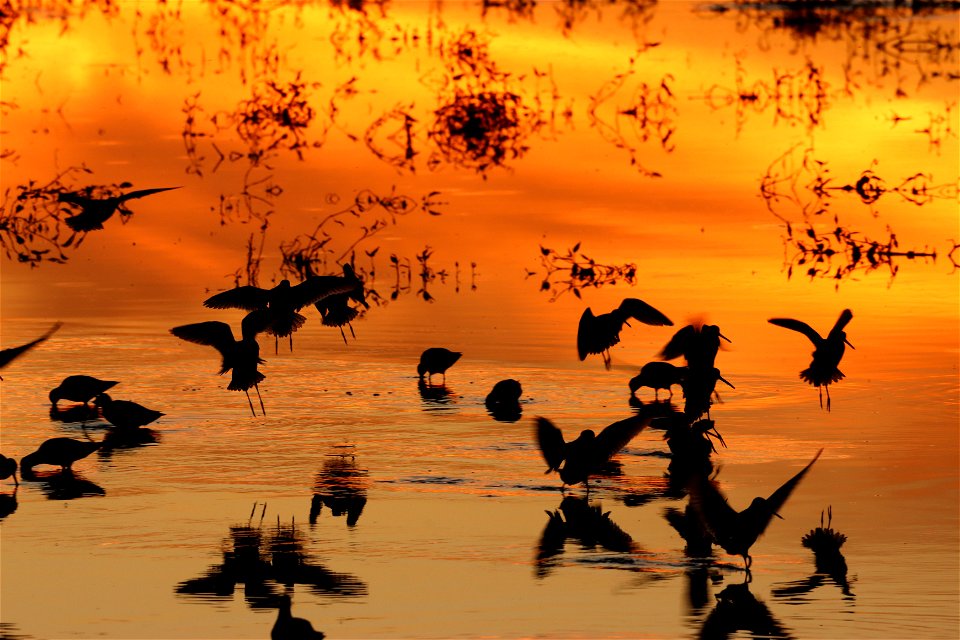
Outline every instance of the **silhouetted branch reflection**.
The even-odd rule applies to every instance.
[[[544,274],[540,287],[540,291],[551,291],[551,303],[568,291],[580,299],[580,289],[613,285],[623,282],[632,286],[636,283],[637,265],[633,263],[626,263],[622,265],[614,265],[602,264],[580,251],[581,243],[578,242],[564,253],[540,245],[540,259]],[[527,277],[538,275],[537,271],[527,269]]]
[[[323,466],[316,476],[309,517],[310,525],[315,524],[322,511],[322,507],[326,506],[334,517],[346,516],[346,523],[349,528],[355,526],[367,502],[367,490],[369,483],[367,470],[358,466],[352,453],[334,451],[328,454]]]

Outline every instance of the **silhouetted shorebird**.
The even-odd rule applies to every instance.
[[[719,401],[719,395],[716,391],[716,385],[719,380],[732,388],[736,388],[721,375],[720,370],[715,367],[707,369],[687,367],[686,373],[681,383],[685,398],[684,413],[690,421],[695,420],[706,413],[709,419],[714,395]]]
[[[38,345],[45,341],[63,325],[58,321],[44,334],[38,338],[26,344],[1,350],[0,351],[0,369],[4,368],[12,361]],[[3,376],[0,376],[1,381]]]
[[[520,418],[522,410],[519,402],[522,394],[522,388],[520,382],[514,379],[505,379],[497,382],[485,398],[485,406],[490,414],[497,420],[509,422],[514,422]]]
[[[6,457],[0,453],[0,480],[4,480],[10,477],[12,477],[16,485],[20,485],[16,474],[17,468],[17,463],[15,459]]]
[[[216,348],[222,357],[220,376],[232,369],[232,375],[228,390],[244,390],[251,408],[251,414],[256,416],[248,391],[250,387],[255,387],[264,415],[265,411],[258,384],[266,377],[258,371],[258,365],[266,362],[259,357],[259,346],[256,340],[256,335],[264,325],[264,318],[261,312],[253,311],[242,320],[242,340],[236,340],[230,327],[225,323],[217,321],[210,321],[180,326],[169,330],[172,334],[183,340]]]
[[[692,479],[689,488],[691,505],[700,518],[704,529],[709,532],[716,544],[732,555],[741,555],[744,559],[748,574],[753,561],[748,550],[764,532],[774,516],[782,518],[779,512],[792,492],[823,452],[821,448],[811,461],[799,472],[786,482],[767,498],[758,497],[743,511],[737,512],[728,503],[715,484],[702,475]]]
[[[326,637],[323,633],[314,629],[311,623],[307,619],[293,617],[291,611],[291,597],[287,594],[283,594],[279,599],[278,615],[271,632],[271,640],[320,640]]]
[[[103,198],[94,198],[74,192],[67,192],[58,194],[58,200],[78,207],[82,210],[79,214],[66,218],[65,222],[72,230],[84,232],[103,228],[103,223],[111,217],[126,201],[140,198],[157,193],[180,188],[181,187],[171,187],[167,188],[156,188],[133,191],[119,196]]]
[[[617,308],[608,313],[595,316],[589,306],[583,313],[578,324],[577,345],[579,358],[582,362],[589,354],[601,354],[606,368],[610,369],[610,356],[609,349],[620,342],[620,333],[624,325],[630,326],[628,320],[633,318],[645,324],[656,326],[673,325],[673,322],[662,313],[648,304],[636,298],[625,298]]]
[[[358,277],[353,267],[348,263],[342,264],[343,276],[310,276],[316,278],[322,278],[331,279],[347,289],[339,293],[328,296],[316,302],[314,307],[320,312],[323,325],[339,328],[343,339],[346,345],[347,340],[342,327],[346,325],[350,329],[352,337],[356,337],[351,324],[359,315],[359,311],[348,304],[351,300],[356,302],[368,309],[369,305],[366,300],[363,280]]]
[[[443,374],[443,382],[445,385],[445,372],[459,360],[462,355],[462,352],[455,352],[445,348],[439,347],[427,348],[421,355],[417,369],[418,375],[422,380],[426,374],[428,384],[431,382],[433,374]]]
[[[639,374],[631,379],[628,384],[631,395],[635,395],[638,389],[645,387],[654,388],[657,400],[659,389],[669,390],[671,399],[673,395],[671,387],[676,384],[680,384],[686,373],[686,367],[677,367],[667,362],[649,362],[641,367]]]
[[[540,450],[548,466],[546,473],[557,470],[564,485],[573,485],[583,482],[589,489],[588,476],[595,474],[617,453],[648,424],[648,417],[637,415],[607,426],[597,435],[591,429],[583,430],[577,438],[565,443],[561,430],[545,417],[537,417],[536,436]]]
[[[104,393],[120,382],[103,380],[88,375],[72,375],[67,377],[56,387],[49,392],[49,398],[52,404],[56,405],[59,400],[63,399],[86,404],[93,398]]]
[[[105,393],[101,393],[95,399],[95,404],[100,407],[104,418],[116,427],[123,429],[137,429],[153,422],[165,414],[161,412],[147,408],[135,402],[123,400],[115,400]]]
[[[852,311],[845,309],[841,314],[826,338],[821,337],[818,333],[807,324],[801,321],[785,318],[774,318],[767,320],[772,324],[803,333],[814,344],[815,348],[810,366],[799,374],[801,379],[818,388],[820,397],[820,406],[823,407],[823,389],[827,391],[827,409],[830,410],[831,403],[829,391],[829,385],[844,378],[844,374],[838,369],[838,365],[845,351],[845,345],[854,346],[846,339],[846,334],[843,330],[853,317]]]
[[[684,327],[675,333],[668,343],[664,346],[659,355],[664,360],[670,360],[683,356],[688,366],[692,368],[712,369],[715,364],[715,359],[721,345],[720,339],[732,342],[721,333],[719,327],[715,325],[692,324]]]
[[[289,280],[284,279],[276,286],[271,289],[264,289],[254,286],[241,286],[212,296],[203,302],[205,307],[217,309],[236,308],[252,311],[261,311],[265,313],[265,331],[275,336],[277,352],[279,337],[289,337],[292,351],[292,334],[305,323],[306,317],[297,312],[305,306],[312,304],[329,296],[348,291],[351,285],[341,278],[332,276],[322,277],[313,275],[297,285],[292,286]]]
[[[101,447],[101,443],[88,441],[84,441],[63,437],[56,437],[44,441],[37,450],[23,457],[20,462],[21,474],[25,477],[31,475],[34,466],[41,464],[60,466],[62,470],[70,470],[74,462],[88,456]]]

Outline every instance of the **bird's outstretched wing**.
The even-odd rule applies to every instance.
[[[615,327],[608,327],[607,323],[601,322],[593,313],[589,306],[582,314],[578,325],[577,340],[578,357],[582,362],[589,355],[602,353],[611,347],[619,343],[619,331],[622,323]]]
[[[226,355],[235,342],[231,328],[226,323],[218,321],[208,321],[175,327],[169,330],[173,335],[188,342],[215,347],[222,355]]]
[[[671,360],[682,356],[687,352],[688,346],[692,340],[696,337],[697,329],[692,325],[688,325],[677,331],[674,335],[662,349],[657,356],[664,360]]]
[[[547,472],[557,470],[565,458],[564,449],[565,444],[561,430],[557,427],[549,420],[543,417],[537,417],[536,433],[537,441],[541,452],[549,468]]]
[[[649,422],[648,418],[639,414],[606,426],[596,437],[595,447],[598,457],[604,460],[608,459],[625,447],[632,439],[642,431]]]
[[[814,329],[807,324],[798,320],[786,318],[772,318],[767,321],[772,324],[796,331],[800,332],[807,336],[810,341],[817,346],[823,339]]]
[[[269,291],[255,286],[247,286],[238,287],[212,296],[203,302],[205,307],[214,309],[237,308],[249,311],[266,308],[269,300]]]
[[[128,200],[141,198],[153,194],[169,190],[182,188],[178,186],[177,187],[155,188],[138,190],[126,193],[117,198],[121,202]]]
[[[852,312],[848,309],[845,309],[840,315],[833,328],[832,332],[840,331],[844,329],[847,324],[852,320],[853,316]]]
[[[656,326],[672,326],[673,322],[661,312],[638,298],[625,298],[617,308],[628,316],[633,318],[645,324]]]
[[[4,367],[10,362],[45,341],[62,326],[62,322],[57,322],[45,333],[37,339],[23,345],[6,349],[0,350],[0,368]]]
[[[355,287],[355,283],[349,282],[346,278],[338,276],[310,276],[299,284],[290,288],[289,298],[294,309],[298,311],[303,307],[315,303],[331,296],[349,292]]]
[[[251,339],[255,338],[257,334],[267,332],[271,329],[274,320],[273,315],[268,309],[256,309],[248,313],[241,322],[241,334],[243,339]]]
[[[692,513],[698,517],[703,530],[709,533],[718,543],[729,538],[737,530],[737,512],[731,507],[714,482],[702,475],[697,475],[691,479],[688,485],[688,491]]]
[[[823,450],[822,447],[814,457],[804,468],[785,483],[766,499],[766,503],[771,511],[771,516],[780,510],[792,492],[820,456]]]

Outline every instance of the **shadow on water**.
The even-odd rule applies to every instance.
[[[418,391],[423,403],[423,409],[427,411],[450,410],[455,409],[456,400],[458,397],[448,385],[444,384],[431,384],[422,378],[418,380]]]
[[[520,402],[522,394],[522,387],[519,381],[512,379],[505,379],[497,382],[485,398],[485,406],[489,414],[494,420],[511,423],[516,422],[522,417],[522,408]]]
[[[60,471],[45,471],[25,473],[21,477],[26,482],[38,482],[41,490],[49,500],[70,500],[83,497],[96,496],[105,496],[107,491],[95,483],[86,479],[72,470],[65,469]]]
[[[357,466],[353,452],[336,451],[328,454],[321,469],[315,479],[308,523],[315,525],[323,507],[327,507],[335,518],[346,515],[346,523],[349,528],[356,525],[367,502],[367,492],[369,484],[368,470]]]
[[[749,583],[729,585],[716,595],[717,602],[714,608],[707,616],[700,630],[699,637],[706,639],[735,637],[741,631],[746,631],[755,637],[770,638],[792,638],[791,633],[773,614],[763,601],[750,592]]]
[[[11,493],[0,493],[0,520],[2,520],[16,511],[18,506],[17,493],[20,486],[16,485]]]
[[[203,576],[181,582],[174,588],[177,595],[214,600],[233,597],[237,585],[243,585],[245,602],[253,609],[277,607],[285,586],[304,585],[314,594],[335,597],[358,597],[367,595],[367,585],[355,576],[331,571],[311,561],[309,553],[304,549],[304,541],[295,524],[282,525],[278,522],[275,527],[254,526],[249,523],[229,527],[229,536],[224,542],[222,563],[209,568]]]

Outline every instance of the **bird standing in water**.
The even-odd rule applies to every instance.
[[[353,267],[348,263],[342,264],[343,276],[310,276],[314,278],[330,279],[347,288],[343,291],[326,297],[316,302],[314,306],[320,312],[323,325],[339,328],[345,344],[348,343],[342,327],[346,325],[350,329],[352,337],[356,338],[351,322],[359,316],[359,311],[348,304],[352,300],[369,310],[369,305],[366,300],[363,280],[358,277]]]
[[[321,640],[326,636],[322,632],[315,630],[310,622],[306,619],[293,617],[291,611],[291,597],[285,593],[280,598],[277,618],[271,631],[271,640]]]
[[[595,315],[589,307],[582,314],[579,322],[577,336],[577,346],[579,358],[582,362],[589,354],[601,354],[606,368],[610,369],[610,356],[609,349],[620,342],[620,333],[625,323],[629,326],[628,319],[633,318],[647,325],[658,326],[672,326],[673,322],[662,313],[643,301],[635,298],[625,298],[617,308],[606,314]]]
[[[698,323],[688,325],[677,331],[667,344],[663,348],[658,356],[665,360],[670,360],[683,356],[688,366],[694,369],[701,369],[708,370],[714,368],[716,356],[721,346],[721,339],[731,342],[729,338],[723,335],[717,325],[707,325]]]
[[[18,487],[19,483],[16,473],[17,469],[17,462],[14,458],[9,458],[1,454],[0,455],[0,480],[4,480],[11,476]]]
[[[141,198],[156,193],[181,188],[179,187],[170,187],[166,188],[156,188],[133,191],[119,196],[103,198],[95,198],[76,192],[66,192],[58,194],[58,201],[66,203],[80,208],[80,213],[66,218],[65,223],[74,231],[85,232],[103,228],[103,223],[119,210],[122,215],[131,215],[130,211],[125,209],[123,205],[126,201]]]
[[[649,362],[641,367],[640,373],[629,381],[628,385],[633,397],[642,386],[655,389],[655,399],[658,399],[658,393],[659,389],[666,389],[673,397],[672,385],[681,384],[685,377],[687,371],[687,367],[679,367],[667,362]]]
[[[545,417],[537,417],[536,436],[541,453],[548,465],[547,473],[557,470],[564,485],[574,485],[582,482],[589,488],[589,476],[598,473],[609,460],[632,440],[649,422],[648,418],[639,414],[607,426],[598,435],[591,429],[583,430],[577,438],[566,443],[561,430]]]
[[[56,405],[59,400],[63,399],[86,404],[93,398],[104,393],[120,382],[103,380],[88,375],[72,375],[67,377],[56,387],[49,392],[49,398],[52,404]]]
[[[430,384],[433,374],[443,374],[443,382],[445,385],[445,372],[459,360],[462,355],[462,352],[455,352],[445,348],[439,347],[425,349],[421,355],[417,369],[418,376],[422,379],[427,375],[427,383]]]
[[[45,341],[63,325],[58,321],[44,334],[38,338],[26,344],[1,350],[0,351],[0,369],[4,368],[8,364],[28,351]]]
[[[739,512],[735,511],[713,483],[701,475],[692,480],[689,487],[690,505],[698,516],[704,528],[712,537],[714,542],[731,555],[743,556],[748,574],[753,560],[749,553],[750,548],[764,532],[774,516],[782,519],[779,512],[792,492],[807,473],[824,450],[820,449],[811,461],[799,472],[786,482],[767,498],[756,497],[747,508]]]
[[[135,402],[122,400],[114,400],[107,393],[102,393],[95,398],[95,404],[100,407],[104,418],[116,427],[123,429],[137,429],[153,422],[166,414],[147,408]]]
[[[59,466],[65,471],[71,470],[73,463],[88,456],[102,447],[100,442],[83,441],[64,437],[56,437],[44,441],[37,450],[23,457],[20,462],[21,473],[25,477],[31,475],[33,467],[40,464]]]
[[[854,348],[847,339],[844,329],[854,316],[849,309],[845,309],[841,314],[826,338],[821,337],[812,327],[802,321],[786,318],[773,318],[768,320],[769,323],[803,333],[814,344],[815,348],[810,366],[799,374],[801,379],[818,388],[821,408],[823,407],[823,389],[827,391],[827,410],[830,411],[831,405],[829,385],[844,378],[844,374],[838,369],[838,365],[845,351],[845,345]]]
[[[252,311],[242,321],[242,340],[236,340],[229,325],[218,321],[210,321],[180,326],[169,330],[173,335],[186,341],[215,347],[222,357],[220,375],[232,370],[231,382],[228,386],[228,390],[243,390],[247,396],[252,415],[256,416],[248,390],[251,386],[256,389],[264,416],[265,411],[258,385],[266,377],[258,371],[258,365],[266,362],[259,357],[259,346],[255,336],[264,329],[268,320],[262,311]]]

